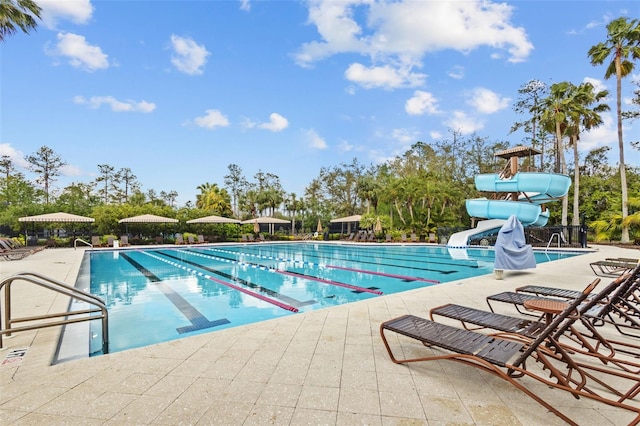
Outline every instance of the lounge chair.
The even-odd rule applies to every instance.
[[[109,236],[107,239],[107,246],[109,247],[113,247],[114,245],[114,238],[113,236]]]
[[[614,302],[640,279],[640,273],[636,272],[635,276],[630,274],[627,278],[614,280],[594,297],[588,298],[579,306],[575,314],[577,322],[556,331],[553,338],[569,352],[580,354],[609,367],[605,368],[599,365],[595,369],[593,363],[576,361],[585,369],[613,375],[631,381],[631,389],[611,390],[619,396],[633,397],[633,393],[638,391],[637,376],[640,372],[640,363],[637,358],[640,346],[629,341],[614,340],[601,334],[593,324],[592,312],[596,309]],[[526,319],[508,316],[457,305],[449,304],[434,308],[430,312],[430,318],[443,317],[461,322],[465,329],[482,329],[486,328],[524,336],[528,338],[535,338],[546,326],[547,322]]]
[[[406,243],[407,241],[407,237],[406,233],[402,233],[401,236],[401,242]]]
[[[98,236],[92,236],[91,239],[91,243],[92,247],[102,247],[102,245],[101,238]]]
[[[206,243],[205,239],[204,239],[203,235],[198,235],[197,238],[197,242],[198,244],[202,244]]]
[[[128,235],[121,235],[120,240],[120,246],[123,247],[130,246],[129,242],[128,241]]]
[[[258,234],[259,241],[263,242],[267,241],[266,240],[263,234],[261,233]]]
[[[596,285],[591,283],[580,297],[568,303],[566,309],[559,314],[533,339],[528,339],[524,336],[500,335],[489,335],[434,322],[414,315],[406,315],[381,323],[380,334],[388,354],[392,361],[399,364],[435,360],[449,360],[475,367],[506,380],[553,413],[569,424],[578,424],[552,405],[543,399],[518,379],[525,376],[537,380],[545,385],[570,392],[576,397],[588,398],[631,411],[636,415],[633,424],[640,422],[640,408],[625,403],[616,399],[612,399],[607,390],[598,392],[594,387],[606,385],[583,370],[557,340],[555,335],[556,331],[571,326],[577,319],[574,314],[578,306],[584,301]],[[385,333],[396,333],[418,341],[423,345],[403,349],[404,353],[417,351],[424,346],[445,351],[441,354],[437,353],[418,358],[398,359],[394,354]],[[541,363],[541,369],[534,371],[531,366]]]
[[[18,260],[22,259],[26,257],[34,252],[32,249],[19,247],[10,244],[9,240],[4,239],[0,239],[0,256],[6,260]]]
[[[608,259],[605,260],[593,262],[589,264],[592,270],[596,275],[613,277],[621,275],[629,271],[635,267],[639,262],[630,262],[627,260],[620,260]]]
[[[437,243],[437,239],[435,233],[428,233],[429,243]]]
[[[419,242],[419,238],[418,237],[415,233],[411,233],[411,242],[415,242],[413,243]]]
[[[195,244],[195,239],[193,235],[188,235],[187,237],[187,241],[189,245]]]
[[[393,241],[393,237],[389,234],[386,234],[385,238],[385,242],[389,243]]]
[[[175,240],[175,244],[180,245],[186,244],[183,238],[182,234],[176,234]]]

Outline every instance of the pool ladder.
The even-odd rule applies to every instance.
[[[108,311],[103,301],[98,297],[56,280],[35,272],[20,272],[4,279],[0,284],[0,292],[4,287],[4,311],[0,321],[0,348],[4,347],[1,339],[4,335],[9,336],[14,332],[18,332],[100,319],[102,324],[102,350],[104,354],[108,353]],[[17,318],[12,318],[11,293],[12,284],[21,281],[25,281],[64,295],[76,300],[87,303],[90,307],[78,310]],[[31,322],[33,324],[15,327],[13,323]],[[51,321],[58,318],[64,318],[59,320]]]

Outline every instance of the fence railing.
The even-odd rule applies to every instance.
[[[587,244],[587,236],[588,230],[585,226],[559,226],[537,227],[524,227],[526,243],[535,247],[564,248],[584,248]],[[468,229],[460,227],[442,227],[437,230],[438,239],[440,243],[446,244],[452,234]],[[497,229],[494,234],[482,234],[481,238],[475,238],[470,241],[470,245],[495,245],[498,232]]]

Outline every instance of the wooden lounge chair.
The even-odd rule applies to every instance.
[[[635,267],[639,262],[631,262],[624,260],[618,260],[608,259],[606,260],[598,261],[590,263],[590,266],[592,270],[596,275],[613,277],[621,275],[629,271]]]
[[[595,389],[598,385],[603,386],[601,382],[584,373],[583,369],[575,363],[570,354],[556,340],[555,331],[571,325],[576,321],[575,311],[596,285],[592,283],[588,286],[580,297],[568,303],[566,309],[554,317],[534,339],[528,339],[523,336],[516,337],[489,335],[434,322],[414,315],[406,315],[381,323],[380,334],[389,356],[393,362],[398,364],[437,360],[449,360],[475,367],[506,380],[553,413],[569,424],[578,425],[551,403],[544,400],[518,379],[525,376],[536,380],[548,386],[568,391],[575,396],[588,398],[631,411],[635,416],[633,424],[640,422],[640,408],[611,398],[607,391],[600,391]],[[396,358],[387,338],[386,333],[396,333],[418,341],[424,346],[445,351],[422,357],[403,359]],[[403,351],[412,352],[422,346],[414,346]],[[532,367],[537,364],[542,368],[533,371]]]

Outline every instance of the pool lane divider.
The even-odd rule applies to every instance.
[[[194,275],[199,276],[217,283],[241,292],[289,311],[294,312],[300,312],[297,308],[268,297],[259,294],[236,285],[224,281],[198,271],[167,259],[152,254],[147,252],[141,251],[144,254],[168,264],[184,270]]]
[[[309,300],[302,302],[294,298],[287,296],[268,288],[259,285],[232,275],[206,266],[202,264],[187,260],[170,254],[165,251],[157,251],[162,255],[183,263],[191,265],[215,274],[229,280],[258,291],[267,295],[278,299],[297,308],[317,303],[317,300]],[[211,259],[211,256],[206,255],[188,250],[176,250],[174,251]]]
[[[435,280],[419,277],[408,276],[367,270],[358,269],[327,264],[323,264],[305,261],[299,261],[291,259],[279,258],[272,256],[267,256],[250,253],[241,253],[232,251],[217,249],[207,248],[208,251],[213,251],[222,252],[227,254],[242,255],[259,258],[262,259],[273,260],[305,266],[343,270],[351,272],[381,276],[399,279],[406,281],[417,281],[426,282],[434,284],[439,284],[440,280]],[[261,265],[262,268],[268,268]],[[299,274],[305,276],[307,275]]]
[[[381,291],[374,288],[367,288],[344,283],[325,279],[317,277],[294,272],[273,268],[262,265],[249,263],[242,261],[219,257],[219,256],[205,254],[201,252],[193,250],[184,250],[185,252],[197,255],[203,256],[222,261],[255,268],[284,275],[297,277],[332,285],[350,289],[356,292],[365,292],[380,295],[385,294]]]
[[[210,328],[231,323],[228,319],[224,318],[213,321],[209,320],[192,305],[179,294],[169,286],[161,279],[135,260],[125,253],[121,253],[120,255],[152,282],[153,282],[175,307],[191,322],[191,326],[180,327],[176,329],[179,334]]]

